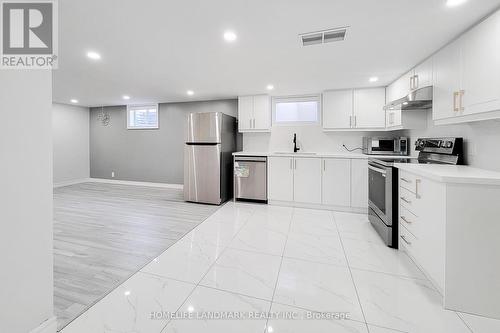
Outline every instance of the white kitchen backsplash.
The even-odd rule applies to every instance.
[[[415,156],[414,143],[418,137],[440,137],[444,136],[463,137],[465,141],[465,159],[467,164],[471,166],[491,170],[500,171],[500,120],[493,120],[455,125],[434,126],[431,116],[430,110],[428,115],[428,127],[424,130],[411,130],[387,132],[324,132],[320,126],[298,126],[294,127],[282,126],[273,126],[270,133],[245,133],[243,137],[243,151],[264,152],[293,151],[293,133],[297,133],[298,144],[302,152],[346,152],[342,145],[343,143],[350,148],[362,147],[362,136],[410,136],[411,154]],[[424,112],[422,111],[406,111],[410,112]]]
[[[413,142],[420,137],[464,137],[464,151],[466,164],[475,167],[492,170],[500,171],[500,120],[492,120],[454,125],[434,126],[432,121],[431,112],[428,112],[428,125],[426,130],[408,130],[403,132],[410,137],[412,144],[412,152],[414,152],[414,147]]]
[[[390,133],[382,132],[324,132],[321,126],[309,125],[304,126],[297,126],[293,127],[287,126],[273,126],[270,133],[245,133],[243,139],[243,145],[244,151],[260,151],[268,152],[293,151],[293,133],[297,134],[298,145],[301,149],[301,152],[347,152],[342,146],[343,143],[350,149],[362,147],[362,140],[363,136],[384,136],[401,135],[401,132],[394,132]],[[360,149],[354,152],[361,153]]]

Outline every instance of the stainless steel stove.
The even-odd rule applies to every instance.
[[[399,188],[398,181],[398,169],[394,167],[395,163],[443,164],[454,165],[463,164],[463,138],[420,138],[415,143],[415,148],[419,153],[418,158],[399,158],[389,159],[377,158],[369,159],[369,220],[384,241],[389,247],[398,248],[398,192]]]

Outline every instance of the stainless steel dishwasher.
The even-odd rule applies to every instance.
[[[267,157],[255,156],[235,156],[234,161],[234,186],[235,200],[260,202],[267,203]]]

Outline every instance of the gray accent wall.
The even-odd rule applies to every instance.
[[[55,185],[63,184],[67,182],[89,178],[89,109],[85,107],[74,106],[61,104],[53,103],[52,108],[53,144],[53,180]]]
[[[187,114],[195,112],[220,112],[237,117],[237,100],[224,100],[177,103],[165,103],[159,105],[159,129],[153,130],[127,130],[127,123],[126,106],[105,107],[104,112],[110,113],[111,119],[108,126],[103,126],[98,118],[101,108],[90,108],[90,177],[97,178],[175,184],[183,184],[183,168],[184,136],[185,122]],[[112,179],[112,172],[116,174]]]

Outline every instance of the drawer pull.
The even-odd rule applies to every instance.
[[[411,183],[413,182],[405,178],[400,178],[401,180],[407,183]]]
[[[410,242],[406,239],[404,235],[399,236],[401,237],[401,238],[406,244],[411,245],[411,242]]]
[[[401,199],[402,200],[407,203],[410,204],[411,204],[411,201],[407,199],[404,197],[400,197]]]
[[[402,216],[401,215],[401,219],[408,224],[409,224],[413,223],[405,218],[407,217]]]

